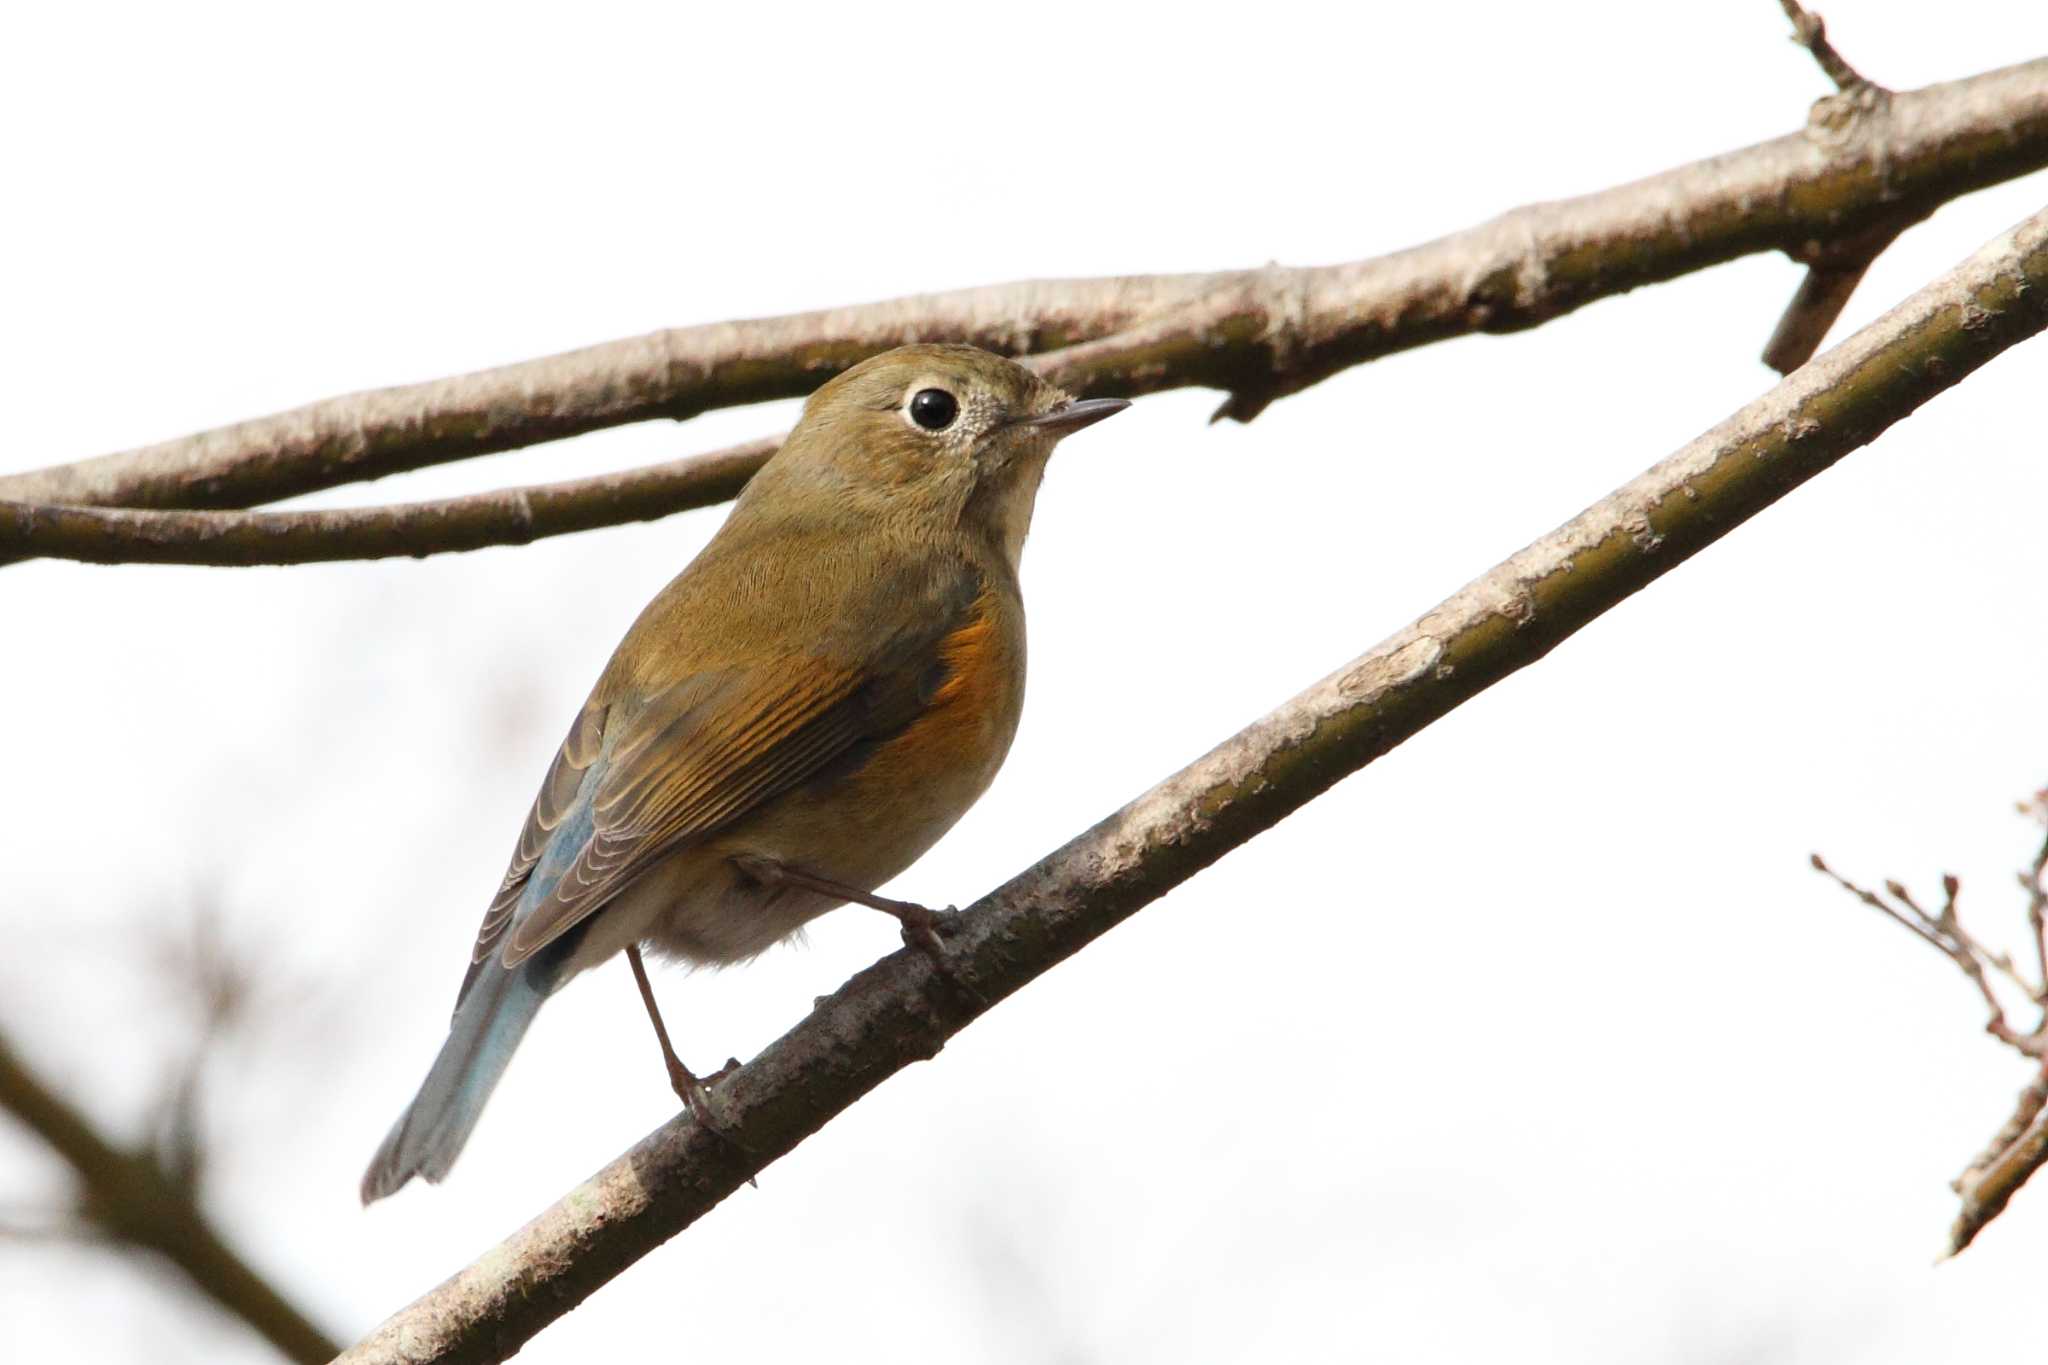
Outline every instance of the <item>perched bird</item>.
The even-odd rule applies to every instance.
[[[640,958],[640,945],[690,963],[733,963],[755,956],[828,909],[853,901],[897,915],[908,939],[942,956],[929,910],[871,894],[925,852],[989,786],[1020,720],[1026,635],[1018,581],[1019,559],[1047,458],[1060,438],[1129,406],[1123,399],[1074,400],[1018,364],[967,346],[913,345],[870,358],[820,387],[780,451],[752,478],[711,543],[645,609],[613,655],[546,774],[499,890],[484,916],[446,1041],[416,1097],[387,1135],[362,1180],[364,1203],[392,1194],[417,1174],[433,1182],[447,1174],[542,1002],[571,976],[626,951],[678,1093],[708,1122],[702,1087],[669,1046]]]

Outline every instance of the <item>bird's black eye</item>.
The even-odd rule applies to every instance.
[[[953,423],[958,414],[958,402],[952,394],[943,389],[927,388],[917,392],[909,402],[909,415],[916,425],[926,430],[935,432],[944,430]]]

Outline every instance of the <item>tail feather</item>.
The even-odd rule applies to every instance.
[[[435,1183],[445,1176],[465,1144],[518,1045],[551,989],[552,964],[535,959],[510,970],[489,960],[466,986],[446,1041],[415,1098],[387,1134],[363,1177],[360,1194],[365,1205],[396,1192],[416,1175]]]

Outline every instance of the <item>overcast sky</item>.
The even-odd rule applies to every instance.
[[[1861,879],[1961,877],[1976,927],[2016,946],[2024,926],[2012,876],[2039,836],[2012,804],[2048,780],[2044,342],[2020,348],[1675,574],[1122,927],[881,1090],[531,1344],[521,1359],[1244,1361],[1915,1362],[2038,1356],[2048,1194],[2030,1190],[1959,1262],[1935,1266],[1955,1204],[1946,1184],[2008,1113],[2026,1070],[1989,1040],[1962,976],[1806,869],[1815,848]],[[1148,14],[1103,4],[763,13],[751,6],[351,7],[34,7],[0,26],[7,434],[0,470],[75,459],[367,387],[421,380],[652,330],[1007,279],[1352,260],[1796,129],[1826,86],[1773,3],[1233,7]],[[719,524],[718,508],[633,527],[419,562],[245,570],[20,565],[1,571],[0,1030],[113,1131],[130,1134],[190,1039],[189,1010],[164,961],[205,905],[259,972],[259,1013],[209,1068],[210,1204],[247,1252],[338,1338],[355,1339],[669,1116],[674,1104],[623,963],[587,975],[548,1005],[449,1182],[359,1209],[359,1171],[438,1047],[471,937],[551,750],[625,625]],[[1206,426],[1215,394],[1164,394],[1061,449],[1044,488],[1025,569],[1033,673],[1021,736],[993,791],[893,893],[964,904],[1732,411],[1773,381],[1756,357],[1800,272],[1762,256],[1597,305],[1532,333],[1445,343],[1348,372],[1244,425]],[[0,1240],[0,1358],[260,1362],[266,1348],[135,1264],[94,1249]],[[882,917],[847,909],[745,971],[656,977],[679,1048],[699,1066],[751,1055],[897,938]],[[1872,79],[1912,88],[2048,52],[2048,6],[1833,0],[1829,32]],[[794,405],[625,429],[306,499],[327,506],[441,495],[640,464],[783,428]],[[2040,177],[1948,206],[1877,262],[1836,334],[1862,324],[2041,204]],[[35,1143],[0,1121],[0,1212],[54,1207],[64,1179]]]

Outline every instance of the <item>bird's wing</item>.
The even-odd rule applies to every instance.
[[[471,976],[494,954],[509,968],[525,960],[616,896],[629,882],[683,844],[715,832],[761,804],[830,768],[856,765],[864,748],[906,727],[929,705],[948,677],[949,640],[979,621],[978,584],[962,581],[938,600],[944,604],[891,635],[864,667],[795,654],[686,676],[631,712],[593,700],[582,712],[544,780],[498,893],[484,918],[473,953]]]
[[[502,937],[532,873],[557,830],[577,806],[583,784],[601,752],[609,708],[594,697],[581,710],[551,764],[537,794],[499,888],[483,918],[473,953],[473,963],[482,961]]]

